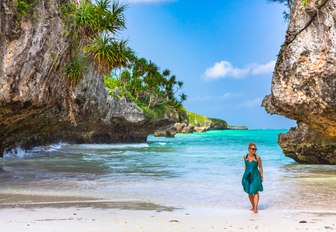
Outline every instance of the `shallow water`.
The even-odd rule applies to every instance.
[[[299,209],[336,209],[336,198],[334,194],[336,187],[336,166],[320,165],[301,165],[284,156],[277,142],[277,135],[287,130],[246,130],[242,131],[227,130],[188,134],[179,134],[174,138],[157,138],[149,135],[148,143],[138,144],[84,144],[80,145],[60,144],[36,148],[30,151],[17,150],[14,154],[10,153],[0,160],[0,194],[18,194],[66,197],[70,196],[96,198],[114,201],[138,201],[177,207],[208,207],[231,208],[249,208],[246,194],[242,191],[241,178],[244,169],[243,156],[247,151],[247,145],[249,141],[254,141],[258,147],[258,154],[262,157],[264,169],[264,192],[261,193],[260,208]]]

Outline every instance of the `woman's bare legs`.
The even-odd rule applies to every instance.
[[[252,194],[248,194],[249,199],[252,206],[251,210],[253,211],[254,209],[254,196]]]
[[[253,197],[253,204],[254,208],[253,206],[253,212],[256,213],[258,212],[258,208],[259,198],[259,193],[252,195]]]

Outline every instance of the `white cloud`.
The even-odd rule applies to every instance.
[[[214,64],[212,67],[206,69],[204,75],[205,79],[210,80],[214,80],[228,77],[239,78],[246,77],[244,76],[251,75],[259,75],[263,74],[270,73],[274,70],[275,62],[276,61],[272,60],[265,64],[252,64],[248,65],[244,68],[237,68],[235,67],[228,61],[223,60]]]
[[[244,94],[239,93],[235,93],[227,92],[221,95],[213,96],[206,95],[208,96],[197,96],[189,98],[188,101],[198,102],[202,101],[217,100],[229,99],[230,98],[242,96]]]
[[[252,108],[254,107],[261,106],[261,105],[263,98],[254,98],[256,99],[248,100],[246,101],[237,105],[239,107]]]
[[[148,4],[157,3],[172,2],[177,1],[175,0],[126,0],[126,2],[130,4],[135,3],[137,3],[142,4],[140,3]]]
[[[259,64],[259,65],[257,64],[252,68],[251,73],[254,75],[259,75],[273,72],[275,65],[276,62],[273,60],[269,61],[268,63],[264,64]]]

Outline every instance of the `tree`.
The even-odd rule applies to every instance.
[[[130,94],[136,101],[149,109],[154,109],[158,107],[175,108],[188,98],[185,94],[181,93],[177,99],[175,95],[183,86],[183,81],[176,81],[176,76],[171,74],[170,70],[164,69],[161,73],[159,67],[152,61],[148,61],[144,58],[137,58],[133,53],[133,57],[129,59],[130,65],[122,70],[121,74],[117,77],[122,88]]]
[[[98,35],[92,39],[90,43],[84,47],[84,50],[94,62],[97,69],[100,74],[108,74],[112,68],[119,68],[127,66],[131,57],[132,57],[134,52],[127,46],[127,40],[116,41],[105,33]]]

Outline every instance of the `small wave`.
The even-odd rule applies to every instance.
[[[53,144],[46,147],[46,151],[49,152],[57,151],[61,149],[63,146],[67,145],[69,144],[63,143],[59,143],[57,144]]]
[[[45,146],[41,146],[35,147],[32,149],[32,152],[52,152],[60,150],[60,149],[66,145],[68,144],[64,143],[56,143],[58,144],[53,144]]]
[[[126,148],[143,148],[148,147],[150,146],[146,143],[140,143],[138,144],[79,144],[80,148],[81,147],[92,149],[110,149],[117,148],[121,149]]]
[[[39,146],[35,147],[30,150],[26,150],[19,146],[15,148],[9,149],[11,150],[6,150],[3,154],[3,158],[6,159],[21,159],[26,157],[30,157],[41,152],[52,152],[57,151],[63,148],[63,147],[68,144],[62,143],[57,143],[59,144],[54,144],[46,146]]]
[[[6,159],[11,159],[20,158],[29,157],[33,154],[32,153],[27,151],[19,146],[15,148],[13,148],[4,152],[3,154],[3,158]]]
[[[155,142],[151,144],[159,145],[163,146],[169,144],[166,142]]]

